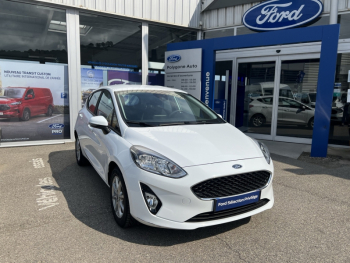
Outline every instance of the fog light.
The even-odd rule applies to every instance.
[[[157,214],[160,209],[162,205],[162,203],[160,199],[157,196],[151,189],[150,187],[142,183],[140,183],[141,188],[144,199],[147,206],[149,210],[152,214]]]
[[[157,197],[147,192],[144,193],[144,194],[146,201],[147,204],[151,212],[154,213],[156,212],[156,209],[159,202],[158,201]]]

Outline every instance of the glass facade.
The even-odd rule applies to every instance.
[[[45,140],[70,139],[69,95],[68,78],[68,67],[66,17],[65,10],[28,4],[0,0],[0,8],[1,12],[0,23],[0,124],[2,130],[1,143],[10,142],[39,141]]]
[[[81,50],[81,71],[82,103],[84,104],[91,92],[102,86],[110,85],[129,84],[142,84],[142,78],[141,70],[142,66],[142,34],[141,23],[95,15],[80,13],[80,38]]]
[[[164,86],[164,69],[165,53],[167,49],[167,44],[188,41],[192,41],[197,39],[197,31],[183,29],[166,27],[149,24],[149,55],[148,53],[149,60],[149,64],[148,85],[159,85]]]

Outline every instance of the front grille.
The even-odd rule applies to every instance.
[[[0,104],[0,111],[5,111],[10,109],[10,107],[8,105],[4,104]]]
[[[271,174],[266,171],[258,171],[249,173],[234,175],[216,178],[205,181],[198,184],[192,187],[192,190],[195,195],[200,198],[207,198],[205,199],[224,197],[237,195],[253,191],[262,188],[266,186],[270,178]]]
[[[263,199],[259,201],[258,202],[239,207],[231,209],[215,212],[209,212],[200,214],[186,221],[187,222],[200,222],[216,220],[222,219],[235,216],[249,212],[259,208],[267,204],[270,200],[268,199]]]

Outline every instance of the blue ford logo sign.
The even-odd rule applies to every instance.
[[[49,128],[54,129],[61,129],[66,125],[62,124],[54,123],[56,124],[53,124],[49,125]]]
[[[242,168],[242,165],[236,164],[232,166],[234,169],[238,169]]]
[[[243,24],[250,29],[258,31],[269,31],[278,30],[296,27],[309,23],[320,15],[323,10],[323,3],[319,0],[270,0],[257,5],[248,10],[243,17]]]
[[[173,63],[177,62],[181,60],[181,56],[179,55],[170,55],[167,59],[168,62]]]

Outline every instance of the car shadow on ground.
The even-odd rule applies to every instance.
[[[91,166],[79,167],[76,163],[74,150],[53,152],[49,154],[49,162],[53,177],[59,187],[53,188],[57,191],[61,191],[65,198],[71,213],[82,223],[91,228],[102,233],[130,242],[138,244],[154,246],[171,246],[179,244],[207,238],[235,229],[249,223],[250,218],[248,218],[233,222],[216,226],[202,228],[191,231],[184,231],[156,228],[151,227],[140,224],[128,229],[121,229],[116,223],[113,217],[110,204],[109,189],[108,187]]]

